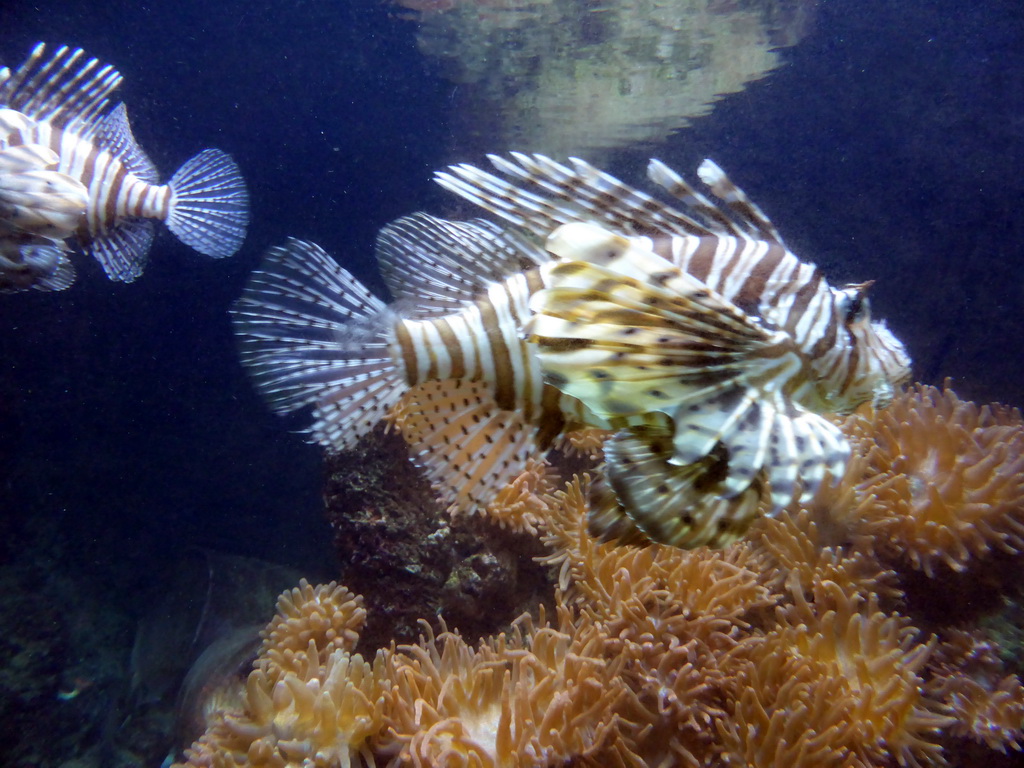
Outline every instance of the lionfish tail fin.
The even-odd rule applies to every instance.
[[[172,233],[185,244],[199,252],[215,258],[231,256],[241,247],[249,220],[249,196],[239,168],[232,158],[220,150],[208,149],[187,161],[170,179],[171,197],[170,209],[166,223]]]
[[[667,425],[643,425],[619,431],[606,442],[605,451],[608,485],[595,484],[589,523],[591,532],[606,538],[617,538],[624,543],[632,543],[640,538],[637,532],[651,541],[688,549],[700,546],[723,547],[742,537],[756,517],[765,491],[762,477],[756,477],[742,493],[729,497],[722,495],[722,479],[727,473],[727,457],[717,452],[689,465],[682,466],[672,463],[673,447],[671,428]]]
[[[267,253],[231,310],[236,334],[240,341],[242,361],[253,378],[257,389],[277,413],[286,413],[311,404],[314,408],[314,423],[310,431],[317,442],[337,451],[351,446],[387,414],[406,391],[404,376],[389,352],[394,319],[387,307],[316,244],[293,239]]]

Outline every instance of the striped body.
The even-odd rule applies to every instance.
[[[378,261],[396,303],[387,308],[315,245],[295,241],[269,253],[233,310],[244,362],[273,406],[281,412],[314,405],[313,438],[331,448],[347,448],[389,412],[442,496],[457,510],[476,511],[550,448],[558,434],[585,427],[612,429],[591,509],[601,533],[632,541],[650,539],[680,546],[721,545],[742,535],[769,491],[775,508],[813,492],[828,474],[841,475],[850,451],[847,440],[823,414],[852,409],[864,401],[883,405],[910,373],[903,348],[882,324],[870,322],[865,285],[833,289],[815,268],[788,251],[771,224],[715,166],[702,165],[702,176],[732,215],[710,203],[667,168],[652,161],[652,178],[687,205],[684,211],[672,208],[577,160],[570,169],[540,156],[491,159],[504,178],[462,165],[437,176],[442,185],[505,220],[505,227],[487,222],[449,222],[418,213],[386,226],[378,238]]]
[[[849,293],[832,288],[815,266],[802,261],[780,243],[733,236],[673,236],[637,239],[648,248],[750,314],[760,318],[766,326],[783,331],[791,337],[806,358],[808,382],[796,399],[816,411],[846,413],[865,401],[875,401],[878,406],[886,405],[885,391],[875,393],[879,378],[877,369],[895,372],[891,375],[899,380],[898,372],[906,368],[905,354],[900,344],[887,331],[874,328],[866,317],[847,323]]]
[[[169,215],[172,193],[168,185],[149,184],[131,172],[120,157],[98,143],[82,136],[73,129],[66,130],[44,122],[37,122],[28,130],[15,132],[0,138],[0,148],[28,144],[40,144],[53,150],[59,158],[56,169],[81,182],[88,191],[89,198],[84,218],[77,235],[84,243],[88,243],[112,229],[120,220],[128,217],[165,220]]]
[[[143,272],[158,221],[164,223],[179,240],[201,253],[217,258],[232,255],[242,245],[248,221],[248,195],[238,167],[228,155],[218,150],[204,150],[189,160],[164,184],[159,184],[159,173],[134,139],[124,105],[111,106],[110,98],[121,82],[121,75],[109,65],[87,58],[82,50],[59,47],[50,56],[46,44],[38,44],[18,69],[0,68],[0,147],[41,146],[56,154],[55,170],[85,187],[88,197],[82,222],[75,230],[76,239],[98,260],[109,278],[130,283]]]
[[[520,412],[526,421],[538,427],[545,448],[563,430],[590,426],[608,428],[608,423],[587,412],[578,399],[562,393],[555,387],[545,382],[536,347],[523,339],[522,328],[530,316],[529,302],[532,295],[544,287],[545,265],[511,276],[501,283],[492,283],[461,312],[439,318],[399,320],[395,326],[391,354],[400,363],[406,383],[413,386],[432,381],[459,380],[485,383],[492,389],[495,402],[502,409]]]

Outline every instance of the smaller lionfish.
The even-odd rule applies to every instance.
[[[83,51],[61,47],[47,59],[46,46],[40,42],[18,69],[0,68],[0,150],[26,145],[42,146],[57,158],[51,169],[80,184],[88,193],[83,215],[79,215],[73,228],[78,241],[91,252],[111,279],[129,282],[141,275],[155,231],[155,221],[163,221],[182,242],[200,252],[216,258],[232,255],[243,241],[248,220],[248,195],[236,163],[220,150],[206,150],[185,163],[166,184],[159,184],[158,172],[134,139],[123,103],[112,108],[108,99],[123,79],[112,67],[84,57]],[[20,262],[31,263],[39,244],[28,244],[21,249]],[[15,241],[0,234],[0,243],[5,243],[8,256]],[[0,214],[10,222],[10,211]]]
[[[73,267],[65,254],[65,239],[71,236],[79,224],[88,202],[88,192],[79,181],[55,170],[58,158],[53,151],[40,145],[20,145],[0,151],[0,292],[12,292],[30,289],[43,290],[62,290],[72,283],[75,276]],[[0,110],[0,133],[4,132],[8,117],[19,115],[9,110]]]
[[[663,203],[576,159],[569,168],[542,156],[512,155],[511,159],[490,157],[501,177],[464,164],[437,175],[440,184],[505,220],[506,227],[483,221],[448,222],[417,213],[387,226],[378,237],[378,259],[396,303],[388,308],[314,245],[297,241],[271,251],[233,310],[245,362],[262,393],[280,413],[314,404],[313,437],[333,449],[349,446],[401,400],[399,425],[415,456],[455,508],[480,508],[535,456],[544,455],[560,434],[587,426],[613,430],[604,447],[604,481],[594,484],[591,524],[599,533],[629,541],[652,540],[680,546],[723,545],[742,535],[769,493],[775,508],[813,492],[828,475],[840,476],[849,454],[848,442],[823,413],[850,410],[866,400],[882,406],[910,373],[904,348],[881,323],[871,322],[865,284],[836,289],[786,249],[772,224],[715,165],[706,160],[699,174],[725,206],[719,208],[659,161],[650,161],[649,178],[685,205],[684,211]]]

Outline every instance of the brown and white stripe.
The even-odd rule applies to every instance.
[[[230,157],[217,150],[206,150],[185,163],[166,184],[160,184],[157,171],[133,138],[124,105],[111,108],[110,97],[121,81],[120,73],[77,50],[62,46],[47,58],[47,47],[40,42],[19,69],[0,69],[0,109],[19,118],[2,122],[18,127],[0,134],[0,149],[32,143],[52,150],[58,159],[55,169],[80,182],[88,190],[88,203],[76,238],[96,257],[112,280],[131,281],[141,274],[155,231],[155,222],[163,222],[187,245],[209,256],[220,257],[234,253],[243,241],[248,219],[248,196],[238,168]]]
[[[716,205],[661,162],[653,159],[648,166],[648,177],[686,206],[680,211],[573,157],[568,167],[543,156],[512,153],[510,158],[489,156],[501,176],[464,164],[435,175],[441,185],[539,238],[546,238],[561,225],[577,221],[591,221],[623,234],[698,280],[761,322],[768,329],[785,331],[808,358],[814,373],[803,392],[824,411],[846,411],[867,400],[883,402],[891,387],[875,391],[879,381],[902,383],[909,377],[909,362],[901,345],[881,323],[871,323],[864,286],[857,290],[832,288],[814,265],[803,261],[787,249],[772,222],[713,162],[705,160],[698,173],[725,208]],[[849,313],[851,304],[859,308],[855,316]]]

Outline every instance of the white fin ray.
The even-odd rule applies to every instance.
[[[549,260],[546,253],[487,221],[451,222],[421,212],[397,220],[381,229],[377,239],[377,257],[385,283],[397,300],[409,300],[415,316],[421,318],[458,312],[490,284]]]
[[[27,290],[54,291],[64,290],[74,282],[76,275],[74,267],[62,250],[55,246],[24,245],[14,249],[6,248],[0,242],[0,293],[13,293]]]
[[[132,282],[142,274],[145,268],[156,229],[156,221],[149,219],[122,219],[113,227],[94,238],[89,245],[89,251],[100,264],[111,281]]]
[[[427,382],[412,388],[396,410],[396,423],[411,448],[413,460],[424,468],[430,480],[452,513],[474,513],[482,511],[501,489],[508,485],[525,470],[531,458],[538,458],[544,452],[538,448],[537,427],[526,422],[521,411],[504,410],[499,407],[489,386],[481,382],[446,380]]]
[[[231,256],[241,247],[249,220],[249,195],[238,166],[230,156],[220,150],[209,149],[201,152],[181,166],[170,180],[171,197],[170,210],[166,223],[171,232],[186,245],[206,255],[216,258]]]
[[[541,238],[560,226],[575,221],[589,221],[605,225],[627,234],[654,235],[726,235],[782,243],[779,233],[765,214],[711,160],[705,160],[697,173],[723,205],[717,204],[696,190],[677,173],[659,160],[650,160],[647,177],[684,205],[681,210],[638,190],[578,158],[569,158],[570,168],[543,155],[512,152],[507,156],[487,155],[498,176],[468,164],[454,165],[434,176],[440,185],[508,222]]]
[[[120,102],[97,126],[94,140],[120,159],[128,171],[149,184],[159,184],[159,174],[155,166],[138,144],[131,129],[125,105]]]
[[[651,181],[682,202],[690,212],[701,220],[709,233],[743,237],[745,232],[710,200],[690,185],[683,177],[660,160],[651,159],[647,167],[647,176]]]
[[[23,112],[35,120],[49,122],[60,127],[73,127],[85,138],[92,134],[97,120],[109,109],[109,96],[121,85],[121,75],[109,65],[101,65],[96,58],[79,62],[85,55],[83,50],[61,46],[50,58],[45,59],[46,45],[39,42],[22,65],[13,71],[8,69],[0,71],[0,104]]]
[[[775,226],[759,207],[748,197],[744,191],[730,180],[724,170],[708,158],[698,167],[698,176],[726,206],[734,215],[737,221],[744,226],[747,232],[751,237],[777,243],[784,246],[784,242]]]
[[[572,168],[559,164],[544,156],[512,153],[511,160],[493,155],[488,156],[495,168],[509,178],[502,178],[467,164],[450,166],[447,172],[435,173],[435,179],[440,185],[538,237],[543,237],[562,224],[583,220],[595,221],[625,232],[643,234],[709,234],[699,222],[577,158],[571,158]]]
[[[285,413],[313,404],[315,421],[310,431],[316,441],[334,450],[346,449],[371,430],[398,401],[406,389],[403,375],[388,352],[393,333],[393,316],[384,304],[315,244],[291,239],[287,244],[270,250],[231,310],[235,329],[241,344],[241,358],[261,394],[276,412]]]

